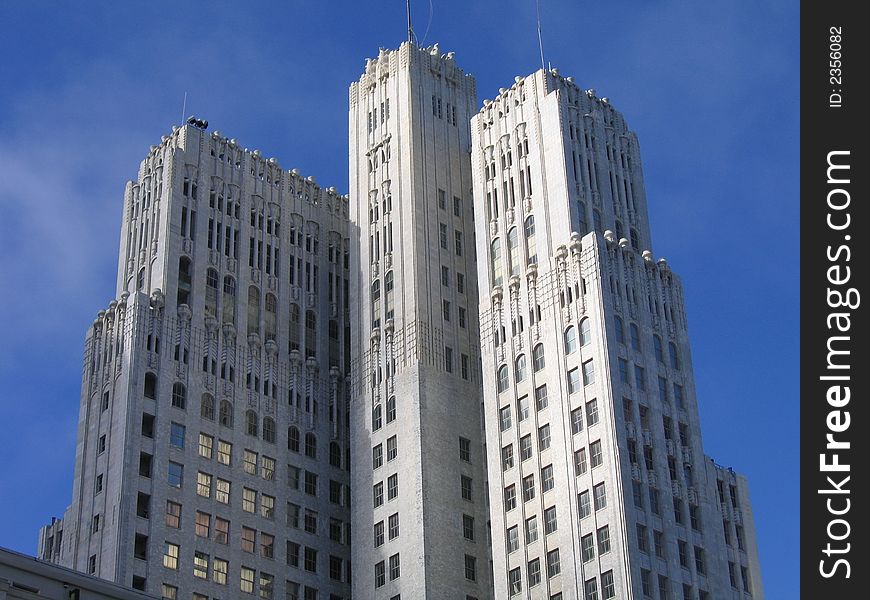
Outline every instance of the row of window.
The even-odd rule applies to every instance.
[[[640,333],[637,324],[630,322],[629,325],[630,341],[631,347],[634,351],[641,353],[643,352]],[[673,370],[681,370],[681,364],[676,345],[672,342],[668,342],[668,363]],[[655,357],[657,362],[661,364],[666,364],[664,353],[662,338],[656,334],[652,334],[652,338]],[[624,323],[621,317],[614,316],[616,336],[617,341],[622,345],[626,345],[626,339]]]

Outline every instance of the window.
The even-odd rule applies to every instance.
[[[380,521],[375,523],[373,529],[373,534],[374,546],[378,547],[384,544],[384,522]]]
[[[317,484],[318,478],[317,474],[312,472],[306,471],[304,479],[304,490],[306,494],[313,496],[317,496]]]
[[[391,396],[387,401],[386,406],[386,422],[390,423],[396,419],[396,400],[395,396]]]
[[[653,334],[654,352],[657,362],[664,364],[663,350],[661,338],[657,335]]]
[[[592,533],[581,537],[581,551],[582,561],[585,562],[591,561],[595,556],[595,542]]]
[[[506,431],[510,428],[512,424],[511,417],[511,410],[510,406],[506,406],[501,408],[499,412],[500,420],[500,428],[502,432]]]
[[[276,435],[276,429],[275,422],[272,418],[268,417],[263,417],[263,425],[262,432],[264,441],[270,443],[275,443]]]
[[[517,404],[518,421],[521,422],[526,419],[529,415],[529,401],[528,396],[524,396],[518,399]]]
[[[373,470],[375,470],[383,465],[383,445],[379,444],[372,448],[372,466]]]
[[[547,391],[546,385],[541,385],[535,389],[536,410],[540,411],[544,409],[548,406],[548,402]]]
[[[674,400],[677,408],[682,410],[685,409],[684,397],[683,392],[683,386],[676,384],[674,384]]]
[[[523,501],[527,502],[535,498],[535,492],[534,475],[530,475],[522,479],[522,489]]]
[[[570,354],[574,353],[578,349],[577,340],[576,329],[572,326],[566,329],[564,333],[564,339],[565,353]]]
[[[225,544],[225,545],[229,543],[229,535],[230,521],[215,516],[215,521],[214,526],[215,534],[214,538],[217,543]]]
[[[639,365],[635,365],[635,379],[636,387],[640,390],[646,390],[645,369]]]
[[[615,584],[613,573],[612,570],[602,574],[601,578],[602,596],[604,600],[607,600],[616,597]]]
[[[520,439],[520,451],[521,461],[528,460],[532,455],[532,449],[531,434],[524,436]]]
[[[470,440],[462,437],[459,437],[459,454],[460,460],[466,462],[470,462]]]
[[[456,256],[462,256],[462,249],[463,245],[462,238],[462,232],[458,230],[454,230],[454,240],[455,252]]]
[[[230,482],[226,480],[220,479],[218,478],[216,482],[216,489],[215,498],[217,501],[225,504],[229,504],[230,498]]]
[[[521,593],[522,589],[522,585],[520,568],[514,568],[509,572],[508,577],[508,584],[511,596],[513,596]]]
[[[161,586],[161,596],[163,600],[178,600],[177,597],[178,587],[163,583]],[[92,573],[94,571],[88,571]]]
[[[665,558],[664,534],[660,531],[654,530],[653,533],[653,545],[654,551],[656,556],[660,558]]]
[[[517,383],[524,381],[526,377],[527,373],[526,358],[524,354],[519,355],[515,362],[515,379]]]
[[[472,488],[472,478],[462,475],[461,478],[461,492],[462,498],[469,501],[473,501]]]
[[[246,512],[251,513],[255,513],[257,491],[249,488],[243,488],[242,509]]]
[[[260,513],[263,518],[270,519],[274,519],[274,513],[275,497],[265,494],[261,494]]]
[[[607,553],[611,550],[611,547],[609,531],[609,526],[605,525],[597,530],[597,535],[598,549],[599,555],[603,555]]]
[[[624,324],[620,317],[616,316],[614,319],[615,329],[617,341],[621,344],[625,344]]]
[[[439,233],[440,247],[446,250],[448,242],[447,229],[447,225],[443,223],[439,223]]]
[[[542,370],[545,366],[544,348],[543,344],[539,344],[534,347],[533,352],[533,368],[535,372]]]
[[[390,540],[396,539],[399,535],[399,513],[395,513],[390,515],[388,519],[388,536]]]
[[[167,527],[179,529],[181,525],[181,515],[182,505],[167,499],[165,517],[165,523]]]
[[[561,572],[560,555],[558,548],[547,553],[547,574],[548,578],[553,578]]]
[[[231,403],[225,399],[220,402],[219,415],[219,421],[220,425],[230,428],[233,428],[233,407]]]
[[[308,432],[305,437],[305,456],[312,458],[317,458],[317,442],[315,434]]]
[[[470,581],[476,581],[476,557],[465,554],[465,578]]]
[[[248,567],[242,566],[240,570],[240,590],[245,593],[253,594],[254,588],[255,570]]]
[[[580,373],[578,368],[575,368],[568,371],[567,376],[567,382],[568,390],[569,394],[573,394],[579,392],[581,388],[580,381]]]
[[[379,430],[382,426],[382,405],[378,404],[373,407],[372,412],[372,430],[375,431]]]
[[[557,518],[556,507],[554,506],[549,508],[545,509],[544,514],[545,534],[548,535],[555,532],[557,529]]]
[[[241,544],[241,548],[244,552],[254,553],[255,549],[256,530],[246,527],[242,527]]]
[[[543,467],[541,471],[541,485],[542,493],[549,491],[554,488],[554,471],[552,465],[548,465]]]
[[[695,566],[697,573],[704,575],[706,574],[706,564],[704,550],[696,545],[694,548]]]
[[[652,591],[650,580],[650,571],[645,569],[641,569],[641,575],[642,591],[645,597],[651,597]]]
[[[586,580],[584,586],[585,596],[585,600],[598,600],[598,590],[597,581],[594,576],[592,579]]]
[[[262,478],[267,481],[272,481],[274,478],[274,474],[276,466],[276,462],[274,458],[268,457],[264,455],[260,457],[260,474]]]
[[[597,400],[593,399],[586,404],[587,421],[589,426],[593,426],[599,422],[599,413],[598,409]]]
[[[194,551],[194,557],[193,576],[199,578],[204,579],[208,579],[209,561],[209,555],[206,554],[199,551]]]
[[[289,566],[295,567],[299,567],[300,561],[300,545],[297,543],[288,540],[286,543],[286,561]]]
[[[649,552],[648,535],[647,529],[645,525],[640,524],[636,524],[636,534],[637,542],[639,550],[646,553]]]
[[[379,482],[373,486],[373,503],[375,508],[380,506],[384,503],[383,482]]]
[[[601,440],[596,440],[590,444],[590,461],[592,468],[600,466],[603,462],[603,457],[601,444]]]
[[[260,555],[265,558],[274,558],[274,536],[265,533],[261,533],[260,538]]]
[[[631,343],[632,349],[638,352],[641,352],[640,340],[639,327],[634,323],[630,323],[630,333]]]
[[[579,327],[580,331],[580,345],[585,346],[589,344],[591,340],[590,322],[588,318],[584,318],[586,319],[581,320]]]
[[[181,382],[177,382],[173,384],[172,394],[172,398],[171,402],[172,406],[181,409],[185,409],[186,405],[186,388]]]
[[[525,529],[526,543],[528,544],[532,543],[538,539],[537,517],[533,516],[526,520],[525,525]]]
[[[506,533],[506,541],[507,553],[509,554],[519,549],[519,539],[518,530],[517,526],[513,526],[508,529]]]
[[[197,472],[197,494],[204,497],[209,498],[211,495],[212,479],[212,475],[202,472]]]
[[[214,438],[210,436],[200,432],[199,437],[199,441],[198,452],[200,456],[207,459],[211,459],[213,455]]]
[[[300,443],[299,430],[293,426],[288,427],[288,450],[295,452],[300,452]]]
[[[176,422],[172,422],[170,428],[170,442],[171,446],[182,449],[184,448],[185,436],[185,426]]]
[[[620,381],[624,384],[629,384],[628,365],[626,360],[622,358],[618,358],[618,365],[620,377]]]
[[[245,472],[252,475],[256,475],[257,471],[258,455],[257,453],[247,449],[245,449],[243,455],[243,466]]]
[[[180,546],[167,541],[164,543],[163,562],[163,567],[170,569],[177,570],[178,566],[178,561]]]
[[[594,364],[591,359],[582,363],[582,368],[583,382],[584,386],[592,385],[595,381],[595,375]]]
[[[676,370],[680,370],[680,363],[678,354],[676,346],[673,342],[669,342],[668,346],[669,352],[670,364],[672,368]]]
[[[384,561],[379,561],[381,562],[376,563],[374,568],[375,576],[375,587],[378,588],[386,584],[386,570]]]
[[[528,562],[527,567],[527,575],[529,588],[533,587],[541,582],[541,575],[540,560],[536,558]]]
[[[577,511],[581,519],[588,516],[593,513],[590,508],[589,501],[589,490],[585,490],[577,494]]]
[[[605,483],[601,482],[603,483],[598,484],[593,487],[594,505],[596,511],[603,509],[607,506],[606,492]]]
[[[586,473],[587,469],[587,457],[585,448],[581,448],[574,452],[574,466],[575,476],[579,476]]]
[[[509,386],[508,369],[507,365],[503,365],[498,369],[497,376],[497,390],[499,394],[507,390]]]
[[[505,511],[508,512],[516,508],[516,489],[514,484],[504,488],[504,503]]]
[[[539,450],[542,451],[548,449],[550,446],[551,439],[550,434],[550,428],[549,424],[545,424],[539,428],[538,432],[539,446]]]
[[[171,487],[182,488],[183,478],[183,465],[173,462],[169,462],[168,469],[168,482]],[[98,476],[98,480],[101,480],[102,476]]]
[[[218,558],[214,558],[212,565],[212,580],[216,583],[222,585],[226,585],[228,572],[228,561]]]
[[[509,445],[502,448],[501,457],[502,455],[502,464],[503,470],[507,470],[513,467],[514,463],[513,447],[511,443]]]
[[[398,494],[398,474],[394,474],[389,476],[387,480],[387,497],[389,501],[396,498]]]
[[[389,576],[391,581],[397,579],[400,575],[400,559],[399,554],[395,554],[389,557]]]

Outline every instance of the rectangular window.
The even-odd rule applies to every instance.
[[[582,561],[585,562],[591,561],[595,556],[595,543],[592,533],[581,537],[581,551]]]
[[[536,410],[540,411],[544,409],[548,406],[548,401],[547,390],[546,385],[541,385],[535,389]]]
[[[465,578],[470,581],[476,581],[476,557],[469,555],[465,555]]]
[[[511,443],[507,446],[503,447],[501,453],[503,470],[508,470],[514,466],[514,462],[513,447]]]
[[[212,459],[213,454],[214,437],[201,433],[199,435],[199,441],[198,452],[200,456],[206,459]]]
[[[609,526],[605,525],[597,530],[598,551],[600,555],[604,555],[610,551],[611,547],[609,531]]]
[[[389,476],[387,482],[387,497],[389,501],[396,498],[398,494],[398,474],[394,474]]]
[[[230,498],[231,482],[221,479],[216,479],[216,488],[215,499],[219,502],[225,504],[230,504]]]
[[[665,552],[664,535],[662,531],[653,530],[653,546],[655,555],[660,558],[665,558]]]
[[[513,526],[508,529],[506,533],[506,541],[507,553],[509,554],[519,549],[519,539],[518,530],[517,526]]]
[[[529,400],[528,396],[524,396],[518,399],[517,404],[518,421],[522,422],[529,416],[530,410]]]
[[[219,585],[227,585],[228,567],[228,561],[218,558],[214,558],[212,565],[212,580]]]
[[[519,567],[518,567],[511,570],[508,575],[508,580],[509,592],[511,596],[517,595],[522,592],[522,585],[521,572]]]
[[[265,533],[261,533],[260,538],[260,555],[265,558],[274,558],[274,536]]]
[[[195,578],[206,579],[208,578],[209,564],[209,555],[206,554],[199,551],[195,551],[194,556],[193,574]]]
[[[636,534],[637,542],[639,550],[646,553],[649,552],[648,535],[646,526],[640,524],[636,524]]]
[[[252,513],[256,513],[256,502],[257,494],[256,490],[248,488],[243,488],[242,508],[245,512]]]
[[[528,584],[529,588],[533,587],[541,582],[541,575],[540,560],[536,558],[528,562],[527,567],[527,572]]]
[[[173,462],[169,462],[168,469],[168,482],[171,487],[181,488],[183,483],[183,465]],[[99,483],[101,484],[102,480],[101,474],[98,478]]]
[[[164,545],[163,562],[163,566],[168,569],[178,570],[178,561],[180,546],[167,541]]]
[[[242,566],[240,570],[240,590],[244,593],[253,594],[254,590],[255,570],[248,567]]]
[[[387,461],[389,462],[393,460],[397,457],[397,436],[394,435],[387,439],[386,443],[387,455]]]
[[[530,475],[522,479],[522,489],[523,501],[527,502],[535,498],[535,490],[534,475]]]
[[[578,514],[580,519],[587,517],[591,514],[589,491],[585,489],[585,491],[578,493]]]
[[[181,513],[182,505],[167,499],[166,507],[165,520],[166,527],[177,528],[180,528],[181,522]]]
[[[531,458],[532,454],[532,447],[531,434],[524,436],[520,439],[520,448],[521,462]]]
[[[373,529],[373,542],[375,547],[378,547],[384,544],[385,539],[384,536],[384,521],[380,521],[375,523]]]
[[[400,559],[399,554],[395,554],[389,557],[389,575],[391,581],[396,579],[400,577]]]
[[[384,497],[383,482],[379,482],[373,486],[373,503],[375,508],[381,506],[384,502]]]
[[[241,544],[241,549],[246,552],[253,553],[255,550],[256,530],[246,527],[242,527]]]
[[[558,548],[547,553],[547,574],[548,578],[553,578],[561,572],[560,555]]]
[[[573,394],[579,392],[581,388],[580,381],[580,374],[579,369],[575,368],[568,371],[567,376],[567,382],[568,390],[569,394]]]
[[[593,487],[594,507],[596,511],[600,510],[606,507],[607,503],[605,483],[601,482],[603,483],[598,484]]]
[[[286,561],[289,566],[296,567],[300,567],[300,545],[297,543],[288,540],[286,543]]]
[[[544,514],[545,534],[548,535],[555,532],[557,529],[557,520],[556,507],[554,506],[549,508],[545,509]]]
[[[587,469],[586,449],[582,448],[574,452],[574,463],[575,477],[586,473]]]
[[[466,462],[470,462],[470,440],[462,437],[459,437],[459,454],[460,460]]]
[[[593,384],[595,381],[595,375],[594,364],[591,359],[582,364],[583,385],[586,386]]]
[[[597,579],[594,577],[585,581],[584,586],[585,596],[585,600],[599,600],[598,593]]]
[[[462,475],[461,478],[461,495],[464,500],[473,501],[472,482],[472,478]]]
[[[516,508],[516,489],[514,484],[504,488],[504,503],[505,511],[508,512]]]
[[[545,424],[539,428],[538,432],[539,446],[539,450],[542,451],[548,449],[550,446],[550,428],[549,424]]]
[[[534,515],[526,520],[525,525],[526,544],[532,543],[538,539],[537,519]]]
[[[388,536],[390,540],[396,539],[399,535],[399,513],[395,513],[390,515],[388,519]]]
[[[219,440],[218,445],[217,459],[219,463],[229,466],[231,465],[231,456],[232,444],[223,440]]]
[[[603,455],[600,440],[596,440],[590,444],[590,460],[592,468],[600,466],[603,462]]]
[[[197,474],[197,494],[204,497],[211,498],[212,475],[207,473],[199,472]]]
[[[258,454],[250,450],[245,449],[243,455],[243,463],[244,471],[249,474],[253,475],[257,475],[257,470]]]
[[[274,519],[274,515],[275,497],[265,494],[261,494],[260,505],[260,513],[263,518],[270,519]]]
[[[602,594],[603,600],[608,600],[616,597],[615,584],[613,573],[612,570],[603,573],[601,577]]]
[[[383,463],[383,447],[381,443],[372,448],[372,465],[373,471],[381,467]]]
[[[210,527],[211,515],[200,511],[196,511],[195,516],[195,535],[199,537],[208,538],[210,537]]]
[[[542,494],[553,489],[555,484],[554,479],[554,470],[552,465],[547,465],[541,469],[541,484]]]
[[[599,421],[599,414],[598,409],[597,400],[594,399],[589,401],[586,405],[587,422],[590,427],[598,423]]]
[[[229,537],[230,521],[224,519],[219,517],[215,517],[214,530],[215,528],[215,534],[214,538],[216,542],[225,545],[229,543]]]
[[[313,548],[307,547],[304,550],[304,560],[303,565],[305,570],[311,572],[317,572],[317,550]]]
[[[186,426],[172,421],[170,429],[170,445],[177,448],[182,449],[184,448]]]
[[[642,390],[646,390],[646,386],[645,369],[639,365],[635,365],[635,382],[637,389]]]
[[[443,223],[439,223],[439,233],[440,247],[443,249],[447,249],[448,240],[447,231],[447,225]]]
[[[386,566],[384,561],[381,561],[375,564],[374,569],[375,587],[378,588],[383,586],[386,582]]]

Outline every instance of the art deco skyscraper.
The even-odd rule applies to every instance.
[[[210,134],[194,124],[175,129],[150,151],[125,193],[116,299],[94,321],[86,340],[73,498],[65,517],[40,531],[40,557],[167,598],[230,598],[256,594],[260,598],[346,598],[350,596],[349,499],[347,398],[342,375],[350,368],[348,310],[350,229],[347,198],[325,188],[215,132]]]
[[[480,297],[482,362],[496,598],[572,599],[655,598],[702,600],[763,597],[751,510],[744,478],[714,464],[703,452],[681,284],[663,258],[654,262],[637,138],[607,100],[552,71],[541,70],[503,89],[472,118],[472,156]]]
[[[381,50],[377,58],[368,60],[364,74],[350,86],[350,176],[351,222],[360,230],[359,245],[352,248],[352,257],[359,261],[351,282],[352,367],[352,450],[354,598],[491,598],[491,590],[479,362],[476,273],[472,208],[469,120],[476,111],[475,80],[460,69],[451,54],[405,42],[398,50]]]

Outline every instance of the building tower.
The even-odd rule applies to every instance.
[[[166,598],[229,598],[255,594],[260,598],[349,598],[349,441],[346,391],[342,375],[350,365],[348,310],[350,229],[347,198],[250,151],[193,120],[152,147],[125,193],[116,299],[93,322],[86,339],[73,497],[64,517],[41,530],[39,557]]]
[[[472,118],[472,161],[479,274],[482,364],[495,591],[496,598],[572,599],[655,598],[704,600],[763,598],[754,531],[745,479],[715,465],[703,452],[681,284],[663,259],[654,262],[637,138],[609,102],[554,71],[541,70],[503,89]]]
[[[476,111],[475,81],[457,66],[452,53],[442,54],[436,46],[422,49],[406,41],[397,51],[381,50],[377,58],[368,60],[364,74],[350,86],[350,170],[351,222],[360,230],[359,244],[352,247],[352,256],[359,261],[351,282],[352,364],[352,453],[354,598],[491,598],[491,587],[479,364],[476,269],[474,247],[469,120]]]

